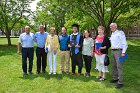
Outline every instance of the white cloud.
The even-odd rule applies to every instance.
[[[41,0],[34,0],[36,1],[32,1],[31,5],[30,3],[30,8],[32,11],[36,11],[36,9],[37,3]]]

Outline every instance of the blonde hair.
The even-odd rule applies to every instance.
[[[25,26],[25,30],[26,28],[30,29],[30,27],[29,26]]]
[[[52,29],[55,33],[56,30],[55,27],[51,27],[50,30],[51,31]]]
[[[99,26],[98,29],[102,29],[104,32],[105,28],[103,26]]]

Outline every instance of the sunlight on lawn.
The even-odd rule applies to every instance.
[[[21,56],[17,56],[17,46],[16,48],[17,39],[12,39],[12,43],[15,45],[10,47],[1,46],[6,44],[8,44],[7,43],[6,39],[1,39],[0,37],[0,93],[139,93],[140,91],[140,82],[139,78],[140,76],[139,71],[139,67],[140,63],[139,62],[140,44],[139,40],[128,40],[129,46],[129,48],[127,52],[129,54],[129,58],[124,64],[124,76],[125,86],[124,88],[120,90],[116,90],[114,84],[110,84],[109,81],[110,80],[112,75],[111,70],[111,64],[109,67],[109,71],[110,71],[107,75],[107,80],[103,82],[99,82],[96,78],[97,74],[97,71],[93,68],[95,68],[95,58],[93,58],[92,68],[91,75],[93,75],[89,78],[85,78],[84,76],[80,76],[80,77],[64,74],[60,74],[54,75],[49,76],[48,73],[49,70],[47,65],[47,73],[38,75],[35,74],[36,70],[36,56],[34,56],[34,58],[33,75],[24,76],[22,75],[21,62]],[[60,64],[59,55],[57,58],[57,71],[59,74],[60,68]],[[83,75],[85,72],[85,68],[83,68]]]

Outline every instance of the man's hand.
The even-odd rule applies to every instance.
[[[17,51],[18,55],[20,55],[20,51]]]
[[[69,43],[68,47],[71,48],[72,47]]]
[[[124,57],[125,55],[125,53],[122,53],[121,56]]]
[[[18,42],[17,46],[18,50],[17,48],[18,52],[17,50],[18,55],[20,55],[20,49],[21,43]]]
[[[78,45],[74,46],[77,48],[80,48],[80,46]]]

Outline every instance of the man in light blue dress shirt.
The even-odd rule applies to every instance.
[[[27,58],[29,58],[29,71],[28,69],[29,74],[32,74],[33,58],[34,56],[34,34],[30,32],[30,27],[28,26],[25,27],[25,32],[20,35],[18,42],[18,54],[20,54],[20,47],[22,44],[22,64],[23,74],[26,75],[27,75]]]
[[[39,32],[36,32],[35,37],[35,41],[37,45],[36,51],[37,63],[37,74],[39,74],[41,70],[41,66],[42,68],[42,73],[45,73],[46,65],[47,55],[45,51],[45,44],[48,33],[44,31],[44,27],[42,24],[39,28]]]

